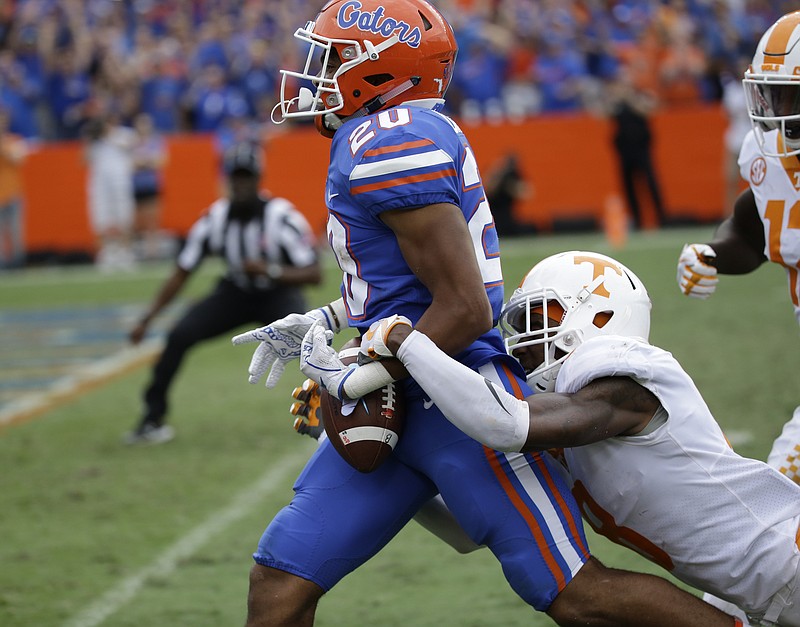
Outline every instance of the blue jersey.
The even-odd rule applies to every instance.
[[[473,152],[464,134],[451,119],[434,110],[408,103],[369,116],[348,121],[334,134],[325,196],[329,213],[327,228],[329,242],[344,273],[342,288],[350,325],[364,332],[373,322],[396,313],[406,315],[414,324],[431,304],[432,296],[404,261],[394,232],[379,219],[383,211],[409,209],[441,203],[459,206],[468,225],[478,262],[496,323],[503,304],[504,292],[497,234]],[[475,369],[504,351],[499,333],[493,330],[477,340],[456,358]]]
[[[544,612],[589,557],[576,503],[548,454],[505,454],[490,450],[454,427],[411,379],[406,379],[406,413],[404,432],[393,453],[374,473],[360,473],[343,460],[328,440],[320,444],[294,486],[295,498],[270,522],[253,557],[258,564],[300,576],[328,591],[344,576],[374,556],[426,502],[439,492],[465,532],[478,544],[486,544],[499,561],[511,586],[527,603]],[[344,123],[335,133],[327,182],[328,238],[344,273],[342,291],[347,306],[350,325],[363,331],[374,321],[398,312],[416,322],[433,301],[430,293],[406,265],[393,232],[380,219],[381,212],[447,203],[460,207],[467,223],[495,320],[501,310],[503,289],[498,240],[474,157],[463,134],[452,121],[433,110],[408,104]],[[520,398],[531,394],[519,363],[505,353],[499,332],[495,329],[479,338],[456,358]]]

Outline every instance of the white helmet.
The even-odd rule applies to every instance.
[[[749,115],[759,147],[764,155],[782,157],[800,154],[800,10],[785,15],[772,25],[762,36],[751,64],[745,72],[743,81]],[[765,149],[764,132],[779,129],[776,151]]]
[[[593,252],[571,251],[551,256],[538,263],[530,270],[503,309],[500,319],[500,325],[509,354],[520,348],[537,345],[543,345],[544,360],[528,374],[528,382],[534,390],[540,392],[553,391],[558,370],[569,353],[589,338],[600,335],[619,335],[649,340],[651,302],[645,287],[639,278],[621,263],[607,256]],[[541,314],[542,324],[536,314]]]

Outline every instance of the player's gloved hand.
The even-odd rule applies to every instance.
[[[254,384],[270,369],[265,384],[268,389],[276,385],[288,363],[295,359],[299,358],[302,341],[309,328],[317,321],[321,321],[327,328],[337,332],[340,330],[340,321],[336,315],[331,315],[341,300],[321,308],[312,310],[304,314],[294,313],[263,327],[250,330],[232,338],[232,344],[237,345],[254,342],[261,342],[253,354],[248,371],[250,384]],[[342,318],[346,315],[342,312]]]
[[[677,272],[677,279],[680,289],[684,294],[693,298],[706,299],[713,294],[718,283],[717,269],[710,263],[716,256],[715,251],[706,244],[685,244],[678,261]]]
[[[337,352],[329,344],[333,336],[332,332],[325,329],[319,321],[311,327],[302,342],[300,370],[309,378],[315,381],[330,394],[343,401],[343,407],[347,400],[358,399],[393,382],[394,378],[380,362],[374,361],[361,365],[354,364],[346,365],[340,359]]]
[[[301,386],[293,389],[292,396],[296,400],[290,407],[290,413],[296,417],[292,426],[299,434],[308,435],[317,440],[324,431],[324,426],[320,401],[320,389],[318,384],[311,379],[307,379]]]
[[[372,324],[367,332],[363,335],[360,350],[361,354],[373,360],[377,359],[394,357],[394,353],[389,349],[386,343],[390,332],[398,325],[407,325],[410,329],[413,325],[407,317],[395,314],[389,317],[379,320]]]
[[[303,339],[300,360],[300,368],[303,374],[317,383],[330,394],[341,400],[345,397],[343,388],[345,381],[356,371],[357,365],[345,366],[335,350],[329,344],[334,334],[325,328],[321,322],[316,322],[309,329]]]

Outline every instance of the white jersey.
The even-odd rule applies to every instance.
[[[738,161],[742,178],[747,180],[754,195],[759,215],[763,225],[765,245],[764,254],[768,259],[785,267],[787,271],[790,296],[798,322],[800,322],[800,279],[798,271],[800,267],[800,160],[795,156],[785,158],[764,156],[761,152],[752,130],[745,138]],[[782,147],[782,139],[777,130],[764,134],[765,147],[770,152],[778,152]]]
[[[741,457],[732,450],[690,377],[668,352],[638,340],[614,336],[602,336],[589,340],[571,353],[558,374],[556,392],[576,392],[595,379],[606,376],[629,376],[656,395],[667,414],[666,420],[646,435],[615,437],[593,444],[563,451],[574,483],[572,489],[588,523],[598,532],[663,566],[680,580],[725,599],[752,613],[765,612],[771,598],[794,578],[800,564],[800,551],[796,543],[800,518],[800,487],[763,462]]]

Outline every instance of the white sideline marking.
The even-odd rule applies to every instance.
[[[163,339],[150,339],[135,347],[128,347],[106,358],[97,360],[54,382],[44,391],[29,394],[10,403],[0,411],[0,428],[23,422],[49,410],[91,389],[133,370],[143,364],[153,361],[162,349]]]
[[[285,482],[289,473],[296,472],[296,465],[310,456],[306,447],[301,447],[297,450],[277,460],[256,482],[238,493],[227,506],[213,514],[205,521],[190,531],[162,553],[152,562],[134,574],[124,579],[115,587],[109,590],[93,603],[64,623],[63,627],[94,627],[102,623],[136,595],[148,579],[164,577],[172,573],[180,561],[192,555],[216,534],[245,516],[253,509],[261,506],[261,498]]]

